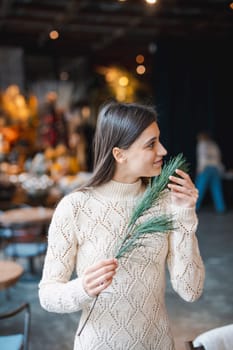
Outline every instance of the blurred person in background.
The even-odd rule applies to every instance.
[[[197,166],[197,171],[195,184],[199,192],[199,196],[197,202],[196,208],[199,210],[201,206],[207,190],[210,190],[216,212],[219,213],[224,213],[226,209],[226,206],[223,193],[222,179],[222,175],[224,171],[224,167],[222,161],[221,151],[218,145],[215,140],[211,137],[210,133],[206,131],[202,131],[197,134],[196,156]]]

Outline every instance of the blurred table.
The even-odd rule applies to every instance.
[[[47,231],[47,227],[51,221],[54,210],[46,207],[21,207],[21,208],[6,210],[0,216],[0,227],[7,232],[9,231],[8,238],[5,234],[5,239],[6,243],[4,249],[4,255],[13,259],[22,258],[27,260],[29,264],[29,271],[31,275],[36,275],[36,271],[34,263],[35,258],[45,254],[47,247],[47,243],[45,240],[45,234]]]
[[[0,225],[3,227],[10,227],[24,224],[33,225],[37,225],[49,223],[52,217],[54,209],[43,207],[21,207],[23,208],[12,209],[4,211],[4,213],[0,215]]]
[[[24,272],[23,267],[19,264],[13,261],[1,260],[0,263],[0,290],[2,290],[12,286],[17,283],[17,282],[23,273]]]

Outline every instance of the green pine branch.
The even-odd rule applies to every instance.
[[[122,242],[117,252],[115,257],[119,258],[126,255],[124,254],[131,251],[139,245],[142,245],[142,239],[145,235],[154,233],[161,232],[165,233],[170,231],[174,228],[171,216],[161,215],[155,218],[150,219],[140,224],[136,224],[137,220],[148,210],[157,203],[162,193],[168,185],[170,175],[178,176],[175,172],[176,169],[180,169],[188,173],[189,167],[183,154],[178,154],[176,157],[172,158],[166,163],[165,163],[159,176],[154,178],[150,185],[146,190],[142,197],[134,209],[129,222],[126,236]]]
[[[144,212],[156,204],[162,192],[167,186],[169,182],[169,175],[176,175],[175,170],[180,169],[188,173],[189,167],[182,153],[179,153],[176,157],[172,158],[167,162],[165,163],[159,176],[153,178],[151,185],[147,189],[139,202],[133,212],[129,223],[129,227],[135,224],[137,219],[144,214]]]
[[[159,233],[167,232],[173,229],[173,223],[170,217],[165,215],[161,215],[161,216],[153,218],[150,219],[142,223],[135,226],[133,231],[128,233],[122,243],[115,257],[118,259],[121,257],[125,256],[126,251],[128,253],[138,246],[139,246],[143,245],[142,240],[142,238],[145,238],[145,235],[152,234],[156,232],[161,232]]]

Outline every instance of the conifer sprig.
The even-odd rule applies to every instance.
[[[146,235],[158,232],[165,233],[171,231],[173,228],[174,230],[172,218],[166,215],[161,215],[157,217],[149,219],[142,223],[136,224],[137,220],[148,210],[157,203],[162,193],[168,185],[170,175],[176,175],[176,169],[180,169],[187,172],[189,167],[183,154],[178,154],[176,157],[172,158],[166,163],[165,163],[159,176],[153,179],[150,186],[149,185],[142,197],[134,209],[129,222],[126,236],[122,242],[117,253],[115,257],[118,259],[121,257],[125,256],[126,252],[130,252],[135,248],[142,245],[142,238]]]
[[[135,226],[133,232],[129,232],[123,241],[115,257],[118,259],[124,256],[125,256],[126,252],[128,253],[138,246],[142,246],[143,244],[143,238],[145,238],[145,235],[152,234],[156,233],[155,232],[155,228],[156,228],[156,232],[161,232],[159,233],[167,232],[173,229],[173,225],[172,221],[170,217],[165,215],[161,215],[161,216],[153,218],[150,219],[140,224],[136,225]]]
[[[131,216],[128,227],[133,226],[139,217],[143,215],[145,211],[146,211],[156,204],[162,192],[167,186],[169,182],[169,175],[176,175],[175,170],[180,169],[188,173],[189,167],[182,153],[179,153],[176,157],[172,158],[167,162],[165,163],[159,176],[155,177],[151,182],[151,186],[150,184],[142,197],[138,203]]]

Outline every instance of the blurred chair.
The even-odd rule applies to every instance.
[[[25,303],[20,306],[10,311],[0,314],[0,321],[10,319],[10,323],[13,325],[9,327],[13,330],[5,335],[0,335],[0,349],[5,350],[28,350],[29,344],[30,322],[31,315],[29,303]],[[14,333],[16,328],[14,322],[18,318],[23,316],[24,313],[23,321],[20,325],[22,329],[18,333]],[[9,326],[9,321],[8,324]]]
[[[0,225],[1,248],[5,257],[12,258],[13,260],[22,259],[26,259],[28,263],[28,269],[25,269],[25,272],[28,272],[32,275],[36,275],[35,258],[45,255],[47,248],[47,241],[45,241],[45,237],[44,230],[46,229],[44,223],[30,223],[30,219],[29,222],[14,223],[6,227]],[[29,207],[24,205],[23,204],[22,208]],[[0,215],[4,213],[4,211],[1,211]]]
[[[3,248],[8,240],[11,238],[12,234],[11,229],[7,227],[2,227],[0,223],[0,248]],[[8,205],[7,210],[9,210],[19,208],[29,207],[29,205],[23,203],[19,205],[10,204]],[[0,208],[0,215],[4,214],[4,210],[1,210]]]
[[[44,241],[43,230],[43,225],[31,225],[24,223],[26,224],[20,224],[15,225],[10,228],[11,235],[9,237],[9,231],[7,241],[3,249],[5,256],[14,259],[14,260],[22,258],[28,260],[28,270],[32,275],[36,274],[35,260],[36,258],[45,254],[47,249],[47,242]]]
[[[224,326],[212,329],[203,333],[199,335],[192,341],[190,341],[186,342],[186,349],[189,350],[232,350],[233,348],[233,324],[229,324]]]

